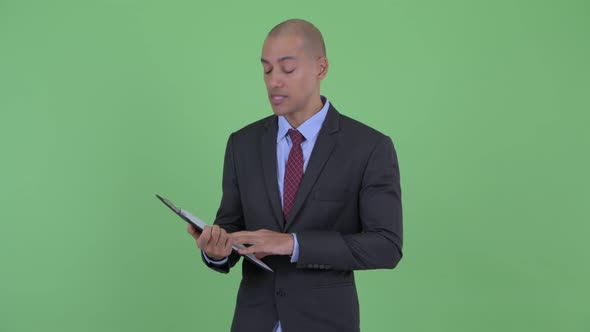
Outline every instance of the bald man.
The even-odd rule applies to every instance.
[[[389,137],[361,123],[339,113],[331,102],[320,94],[320,83],[327,74],[329,65],[322,35],[316,27],[304,20],[288,20],[273,28],[264,41],[261,60],[268,97],[274,114],[230,134],[225,153],[221,202],[213,227],[206,227],[201,234],[189,226],[188,232],[195,238],[206,264],[217,272],[228,273],[241,257],[230,249],[234,243],[251,245],[240,254],[252,253],[261,258],[273,269],[274,273],[262,269],[247,260],[242,260],[242,279],[239,288],[231,331],[237,332],[356,331],[360,329],[359,307],[353,270],[395,268],[402,256],[402,215],[399,170],[393,143]]]

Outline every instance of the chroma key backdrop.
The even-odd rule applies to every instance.
[[[220,201],[223,156],[228,134],[271,113],[264,85],[260,58],[263,39],[273,26],[291,17],[312,21],[324,34],[330,66],[321,90],[342,113],[369,125],[392,137],[399,157],[404,211],[404,258],[394,270],[357,271],[362,331],[403,331],[407,332],[590,331],[590,174],[590,2],[582,0],[316,1],[158,1],[120,0],[36,1],[0,0],[0,331],[86,331],[229,331],[241,272],[239,266],[226,276],[212,271],[202,264],[199,252],[184,223],[154,197],[158,193],[212,223]]]

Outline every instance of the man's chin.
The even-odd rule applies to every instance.
[[[274,114],[278,116],[284,116],[291,112],[289,112],[289,110],[282,105],[272,105],[271,103],[271,107]]]

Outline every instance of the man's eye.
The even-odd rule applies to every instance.
[[[273,69],[269,70],[265,70],[264,73],[266,74],[270,74],[272,70]]]
[[[293,73],[295,69],[292,69],[288,70],[284,70],[284,72],[288,74]]]

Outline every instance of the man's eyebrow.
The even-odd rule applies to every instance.
[[[294,56],[284,56],[280,58],[279,58],[278,62],[282,62],[288,60],[296,60],[296,57]],[[270,61],[267,60],[263,58],[261,58],[261,62],[263,63],[270,64]]]

